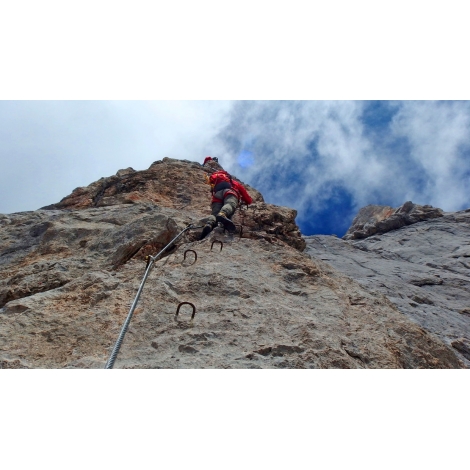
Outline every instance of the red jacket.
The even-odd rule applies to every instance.
[[[238,182],[234,180],[232,180],[232,186],[239,194],[239,200],[241,199],[243,203],[244,203],[248,205],[252,203],[253,202],[251,197],[243,185]]]
[[[211,186],[213,196],[212,198],[212,202],[223,202],[222,200],[215,197],[214,193],[218,191],[217,186],[219,185],[220,189],[229,189],[225,195],[232,194],[236,196],[238,200],[248,205],[252,203],[252,199],[242,184],[232,179],[230,175],[226,171],[222,170],[214,173],[209,177],[209,183]]]

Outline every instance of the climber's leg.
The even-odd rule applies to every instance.
[[[205,226],[204,226],[203,230],[199,239],[201,240],[203,239],[213,230],[217,223],[216,218],[216,216],[220,211],[223,205],[223,203],[214,202],[211,206],[211,215],[209,216]]]
[[[234,213],[238,205],[238,201],[236,197],[230,194],[224,200],[224,204],[220,210],[220,211],[216,216],[216,221],[222,223],[225,229],[226,229],[230,232],[234,232],[236,229],[234,223],[230,220]]]
[[[238,199],[234,196],[230,194],[224,200],[224,204],[222,208],[221,207],[220,212],[224,212],[225,213],[227,218],[231,219],[234,214],[236,209],[238,205]]]

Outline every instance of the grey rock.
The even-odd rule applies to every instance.
[[[351,226],[343,237],[346,240],[363,239],[377,234],[381,234],[398,229],[404,226],[413,224],[418,222],[443,216],[443,210],[427,205],[421,206],[408,201],[398,208],[394,209],[389,206],[369,205],[361,209],[353,221]]]
[[[151,272],[116,362],[115,368],[449,368],[464,367],[457,358],[458,350],[439,341],[399,313],[383,295],[369,292],[354,281],[319,261],[315,261],[291,247],[260,240],[240,238],[216,230],[203,242],[184,240],[173,253],[156,262]],[[86,257],[88,268],[79,273],[71,258],[66,265],[76,274],[71,281],[60,287],[9,302],[5,304],[0,333],[0,360],[17,361],[29,368],[95,368],[104,367],[139,285],[145,266],[145,260],[134,257],[114,270],[110,264],[112,248],[108,247],[103,255],[95,258],[92,249]],[[198,308],[194,320],[190,321],[190,312],[184,310],[175,318],[176,306],[184,300],[192,303]],[[183,257],[187,248],[198,252],[198,261],[189,263]],[[222,252],[210,245],[216,239],[224,242]],[[120,209],[132,212],[136,207]],[[158,226],[154,228],[160,233],[164,227]],[[136,224],[130,216],[130,225]]]
[[[459,339],[468,342],[470,338],[470,264],[468,260],[468,251],[470,247],[470,210],[452,213],[448,213],[390,231],[379,236],[373,236],[360,240],[356,239],[344,240],[329,236],[313,236],[305,237],[307,245],[306,251],[314,259],[320,259],[328,262],[335,268],[356,280],[371,292],[379,292],[387,296],[404,315],[457,350],[461,360],[470,366],[469,358],[463,353],[463,349],[452,344]]]
[[[116,176],[120,177],[123,176],[131,174],[137,172],[131,167],[126,168],[128,169],[122,169],[117,171]]]
[[[458,338],[460,339],[454,341],[451,343],[453,347],[459,351],[466,359],[470,360],[470,342],[464,338]]]

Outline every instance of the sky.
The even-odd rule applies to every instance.
[[[155,161],[167,157],[202,162],[206,155],[217,156],[225,169],[261,192],[267,202],[294,208],[298,211],[297,221],[303,234],[344,234],[358,210],[369,203],[396,207],[409,200],[419,204],[429,204],[447,211],[470,208],[470,101],[274,100],[168,100],[0,100],[0,214],[33,210],[60,200],[77,187],[87,185],[122,168],[146,169]]]

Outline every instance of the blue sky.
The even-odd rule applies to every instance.
[[[166,156],[202,162],[206,155],[218,156],[225,169],[262,192],[267,202],[298,209],[298,222],[304,234],[344,234],[358,210],[368,204],[386,204],[396,207],[408,200],[421,204],[430,204],[451,212],[470,207],[470,101],[288,101],[216,101],[0,101],[0,162],[0,213],[32,210],[58,201],[76,187],[85,185],[130,166],[137,170],[147,169],[152,162]]]
[[[396,207],[408,200],[421,204],[431,204],[450,212],[470,207],[470,181],[468,177],[470,166],[470,101],[269,101],[264,102],[236,102],[232,110],[230,121],[219,134],[225,153],[225,160],[233,161],[231,155],[250,153],[251,165],[245,165],[238,170],[242,178],[261,190],[267,200],[299,209],[298,221],[304,233],[344,234],[358,210],[368,204],[381,204]]]

